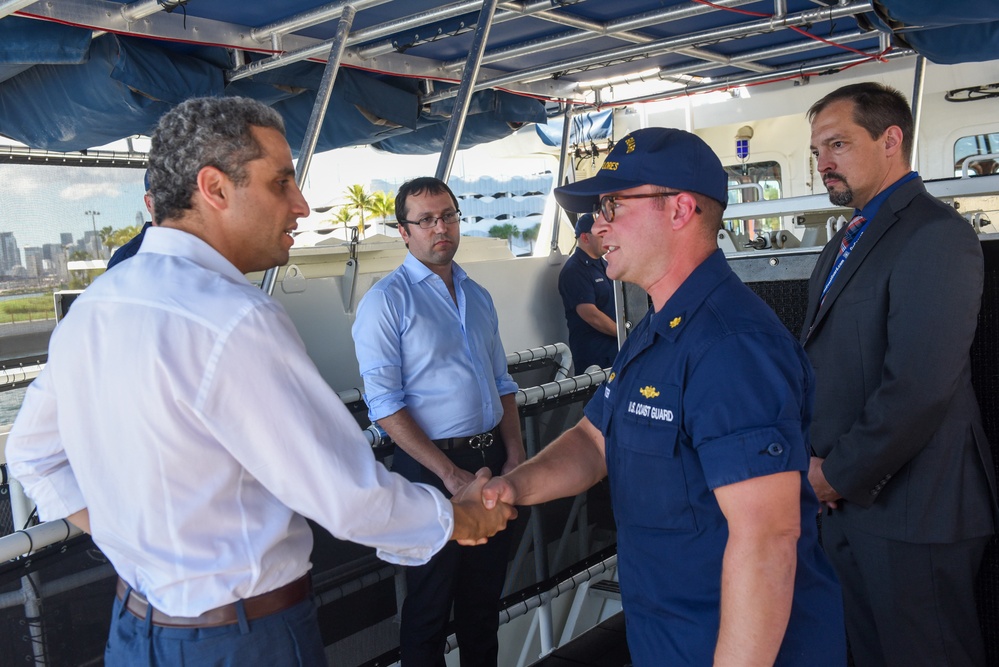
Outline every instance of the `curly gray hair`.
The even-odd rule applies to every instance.
[[[247,178],[246,163],[261,156],[261,149],[251,133],[251,127],[274,128],[284,133],[284,122],[277,112],[258,101],[242,97],[204,97],[187,100],[163,115],[152,136],[148,170],[150,187],[156,218],[160,220],[175,219],[192,207],[191,199],[197,187],[197,175],[203,167],[212,166],[222,171],[237,185],[245,185]]]

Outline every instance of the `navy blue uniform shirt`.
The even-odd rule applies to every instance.
[[[121,262],[135,255],[140,249],[146,230],[151,226],[152,222],[146,221],[139,233],[115,251],[107,262],[106,268],[109,269]]]
[[[606,264],[602,258],[593,259],[580,247],[564,263],[559,276],[559,290],[564,306],[569,336],[569,346],[572,354],[576,372],[580,373],[595,363],[602,368],[610,367],[618,351],[617,338],[596,330],[577,314],[576,307],[582,304],[593,304],[614,321],[616,313],[614,305],[613,284],[606,274]]]
[[[722,559],[729,533],[712,489],[756,477],[786,471],[801,471],[801,525],[792,613],[776,666],[843,666],[846,660],[841,593],[834,574],[817,541],[816,515],[820,506],[807,480],[809,461],[808,431],[814,390],[812,370],[802,349],[769,307],[747,288],[729,268],[721,251],[714,252],[694,271],[658,313],[650,311],[625,342],[607,381],[585,408],[586,417],[604,433],[613,509],[618,531],[619,571],[629,646],[635,666],[710,665],[719,631]]]

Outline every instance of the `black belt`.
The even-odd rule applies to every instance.
[[[463,450],[469,448],[479,450],[483,450],[491,446],[500,439],[498,427],[490,431],[470,436],[449,438],[433,440],[433,443],[442,450],[449,451]]]

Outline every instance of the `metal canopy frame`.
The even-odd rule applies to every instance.
[[[872,2],[856,1],[819,7],[815,1],[794,0],[803,11],[789,12],[787,0],[721,0],[708,4],[700,1],[672,3],[596,0],[563,0],[556,9],[550,0],[508,0],[497,3],[490,26],[505,24],[532,36],[485,49],[475,90],[495,88],[552,99],[586,102],[592,87],[586,84],[586,77],[603,68],[624,79],[645,70],[659,58],[660,77],[667,81],[679,74],[715,77],[739,72],[768,75],[783,69],[771,61],[818,49],[830,51],[863,41],[856,49],[871,59],[881,54],[875,31],[857,30],[854,22],[841,20],[872,11]],[[207,4],[199,0],[142,0],[126,3],[103,0],[0,1],[0,19],[11,14],[84,27],[99,31],[192,44],[220,46],[266,57],[242,64],[227,74],[233,81],[303,60],[326,61],[333,43],[336,21],[349,6],[358,16],[347,39],[341,65],[375,72],[458,83],[467,60],[448,55],[468,53],[483,0],[464,0],[448,4],[378,0],[339,1],[319,6],[257,26],[226,22],[198,14]],[[427,103],[459,94],[455,86],[430,95]],[[589,16],[619,13],[611,7],[640,10],[605,20]],[[738,39],[755,47],[732,50]],[[766,38],[783,33],[777,45]],[[789,33],[813,31],[812,37]],[[376,22],[383,15],[392,15],[391,20]]]

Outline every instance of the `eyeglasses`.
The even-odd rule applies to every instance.
[[[446,225],[452,225],[460,221],[461,210],[456,210],[444,213],[439,216],[428,215],[423,217],[416,221],[402,220],[401,222],[409,224],[416,224],[422,229],[430,229],[436,227],[438,220],[443,220]]]
[[[600,214],[607,223],[613,222],[617,205],[616,200],[668,197],[679,195],[682,192],[677,191],[675,192],[666,192],[648,193],[629,195],[606,195],[600,198],[598,206],[593,211],[594,215]],[[701,214],[701,208],[695,207],[695,213]]]

